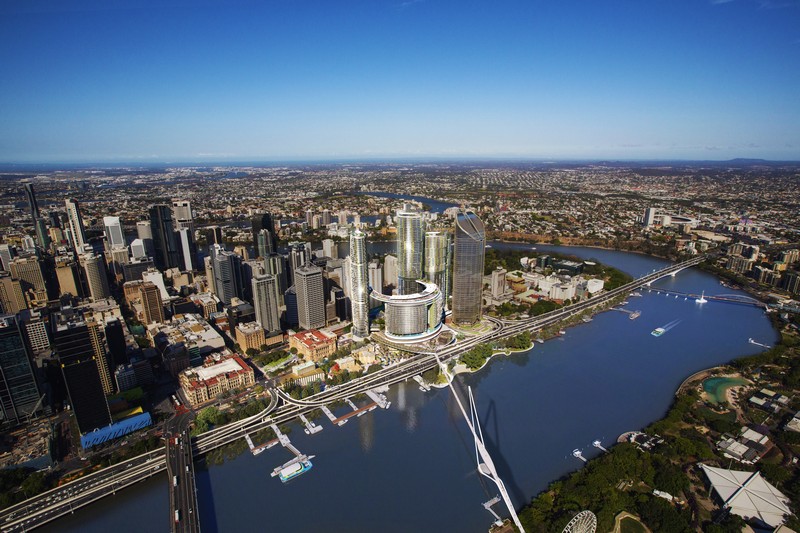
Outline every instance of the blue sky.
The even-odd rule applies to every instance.
[[[142,161],[416,157],[649,158],[723,159],[741,157],[800,160],[800,0],[635,0],[627,1],[401,0],[253,1],[5,0],[0,5],[0,162]]]

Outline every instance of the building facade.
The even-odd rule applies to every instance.
[[[485,229],[484,225],[474,212],[460,209],[456,216],[453,260],[452,319],[457,324],[472,324],[480,320],[482,308],[482,295],[485,252]]]

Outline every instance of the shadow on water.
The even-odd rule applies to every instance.
[[[495,402],[490,400],[484,420],[478,420],[485,447],[489,453],[496,468],[498,474],[502,480],[513,502],[524,502],[528,499],[514,477],[512,469],[501,452],[500,442],[499,419]],[[482,475],[478,474],[478,478],[488,498],[498,495],[498,488]],[[462,401],[465,409],[469,410],[468,395],[464,383],[454,380],[454,387]],[[461,440],[470,455],[474,456],[476,452],[474,442],[472,442],[472,435],[465,435],[462,431],[458,431]],[[451,419],[455,425],[463,418],[459,409],[452,413]]]
[[[513,502],[525,502],[529,499],[516,481],[514,475],[513,470],[506,460],[501,450],[499,424],[499,417],[494,400],[490,400],[486,412],[484,419],[481,424],[485,447],[491,456],[499,475],[506,487]]]
[[[206,532],[217,533],[220,531],[215,508],[213,487],[211,481],[211,477],[208,471],[210,467],[204,457],[195,466],[195,471],[204,473],[199,476],[195,475],[196,490],[198,494],[198,508],[201,529]],[[200,495],[204,496],[201,502]]]

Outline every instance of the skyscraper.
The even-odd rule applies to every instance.
[[[48,293],[43,268],[43,261],[32,255],[27,257],[17,257],[11,261],[10,270],[13,279],[19,280],[22,290],[29,303],[35,306],[45,303],[48,298]]]
[[[175,229],[189,229],[193,234],[194,228],[191,206],[189,201],[185,200],[173,200],[172,205],[173,217],[175,221]]]
[[[272,253],[265,260],[265,267],[266,273],[275,276],[278,284],[278,290],[281,297],[281,304],[283,300],[282,296],[289,287],[288,276],[286,270],[286,257],[277,253]]]
[[[24,186],[27,200],[31,212],[32,218],[34,221],[40,218],[40,213],[37,200],[35,196],[34,185],[31,183],[25,183]]]
[[[369,336],[369,295],[367,265],[366,244],[365,233],[357,228],[350,235],[350,257],[352,292],[351,296],[353,335],[356,340],[363,339]]]
[[[325,239],[322,241],[323,251],[323,255],[334,259],[338,259],[339,252],[338,251],[338,244],[331,239]]]
[[[2,418],[0,424],[23,422],[25,417],[31,415],[36,407],[40,397],[34,373],[19,324],[13,315],[0,315],[0,414]]]
[[[189,271],[198,270],[197,259],[197,248],[195,243],[193,230],[187,227],[183,227],[177,231],[180,250],[180,266],[181,270]]]
[[[288,260],[292,283],[293,285],[295,282],[294,274],[297,269],[311,261],[310,243],[300,242],[293,242],[288,246],[290,247]]]
[[[398,284],[398,262],[397,257],[390,255],[386,255],[384,259],[384,281],[385,285],[391,285],[397,288]]]
[[[154,258],[154,262],[157,268],[162,271],[180,266],[180,252],[177,237],[175,230],[171,211],[169,207],[165,205],[154,205],[149,208],[150,228],[152,233]]]
[[[397,213],[396,221],[397,227],[398,277],[398,292],[403,296],[417,292],[417,281],[423,278],[424,229],[421,214],[415,211],[402,210]]]
[[[277,279],[274,275],[261,275],[253,278],[251,282],[253,295],[253,305],[255,309],[256,319],[263,329],[271,333],[280,331],[279,286]]]
[[[160,288],[152,282],[144,282],[139,288],[139,292],[142,305],[145,325],[164,322],[164,314],[163,301],[161,297]]]
[[[277,252],[277,236],[275,232],[275,226],[273,216],[269,213],[262,213],[252,217],[252,223],[253,245],[256,250],[261,257],[265,257],[271,253]],[[268,234],[268,239],[265,235],[262,245],[259,244],[259,234],[262,230],[266,230]]]
[[[10,271],[11,262],[16,254],[15,253],[15,248],[8,244],[0,244],[0,269],[7,271]]]
[[[383,271],[379,262],[377,258],[368,264],[368,270],[369,284],[373,291],[382,292],[383,284]]]
[[[448,266],[447,263],[449,240],[449,234],[441,231],[428,231],[425,235],[425,251],[424,255],[425,273],[425,277],[429,282],[434,283],[441,289],[444,295],[445,275]]]
[[[53,340],[57,356],[60,363],[70,402],[77,421],[80,432],[84,434],[95,429],[105,427],[111,423],[110,411],[104,394],[92,341],[86,322],[70,317],[62,317],[57,314],[52,318],[53,330]]]
[[[67,215],[72,243],[73,248],[77,251],[81,251],[86,242],[85,230],[82,218],[80,213],[78,201],[72,199],[67,199],[65,202]]]
[[[111,296],[105,265],[101,257],[92,253],[82,255],[81,259],[85,272],[90,295],[92,299],[96,300],[107,298]]]
[[[481,316],[485,250],[485,229],[484,225],[474,212],[460,209],[456,216],[453,260],[452,297],[452,320],[458,324],[470,324],[479,321]]]
[[[233,297],[241,297],[242,291],[241,266],[241,257],[236,254],[222,249],[217,244],[217,250],[212,255],[215,293],[225,305],[229,305]]]
[[[116,216],[111,216],[109,217],[104,217],[103,222],[106,240],[109,246],[108,251],[116,247],[122,247],[126,246],[125,238],[120,218]]]
[[[314,329],[324,327],[326,323],[326,317],[323,272],[322,268],[313,265],[309,263],[298,268],[295,272],[295,286],[297,298],[298,322],[300,327],[306,329]]]
[[[274,240],[272,234],[266,229],[260,229],[256,236],[256,245],[255,247],[258,257],[267,257],[276,251],[272,248]]]

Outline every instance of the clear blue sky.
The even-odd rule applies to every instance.
[[[800,0],[590,0],[405,0],[246,1],[196,0],[6,0],[0,6],[0,162],[136,161],[407,157],[658,158],[723,159],[738,157],[800,160]]]

